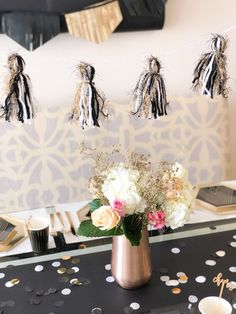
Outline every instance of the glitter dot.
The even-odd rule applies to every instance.
[[[68,288],[63,289],[61,292],[63,295],[69,295],[71,292],[72,291]]]
[[[111,271],[111,264],[106,264],[105,267],[105,269],[109,271],[110,269]]]
[[[107,278],[106,276],[106,281],[110,283],[115,281],[114,277],[112,276],[108,276]]]
[[[165,282],[170,280],[170,277],[168,276],[161,276],[160,279],[161,281]]]
[[[79,272],[79,267],[72,267],[73,268],[70,268],[74,270],[74,274],[75,273]]]
[[[221,250],[220,250],[215,253],[218,257],[224,257],[225,255],[225,251]]]
[[[211,266],[215,266],[216,265],[216,261],[212,260],[206,260],[205,263],[206,265]]]
[[[177,280],[168,280],[167,282],[166,280],[166,285],[169,286],[178,286],[179,285],[179,281]]]
[[[4,273],[0,273],[0,279],[4,278],[5,276],[5,274]]]
[[[178,248],[172,248],[171,251],[173,254],[179,254],[180,253],[180,249]]]
[[[234,266],[233,266],[229,268],[229,271],[235,273],[236,271],[236,267]]]
[[[235,248],[236,246],[236,242],[234,241],[232,242],[230,242],[230,246]]]
[[[8,288],[10,288],[14,286],[14,284],[10,281],[9,281],[5,283],[5,286]]]
[[[189,302],[192,303],[197,303],[198,302],[198,298],[194,295],[190,295],[188,299]]]
[[[199,283],[204,283],[206,281],[206,277],[204,276],[199,276],[195,278],[195,281]]]
[[[177,287],[173,288],[171,289],[173,290],[171,290],[173,294],[180,294],[181,293],[181,289],[179,288],[175,288]]]
[[[39,272],[43,271],[44,267],[41,265],[37,265],[35,268],[36,273],[37,272]]]
[[[102,314],[103,312],[101,308],[95,307],[97,308],[93,308],[91,311],[91,314]]]
[[[183,272],[179,272],[175,275],[178,277],[186,276],[187,275]]]
[[[62,264],[58,261],[56,261],[52,263],[52,266],[54,267],[58,267]]]
[[[139,303],[135,302],[132,302],[130,305],[130,307],[134,310],[138,310],[140,307]]]

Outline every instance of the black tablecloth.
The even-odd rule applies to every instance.
[[[5,277],[0,280],[0,313],[8,314],[90,314],[93,308],[101,308],[103,314],[144,313],[148,314],[161,313],[171,314],[178,313],[198,313],[196,303],[189,307],[188,299],[190,295],[196,296],[199,300],[206,296],[219,295],[219,288],[211,281],[219,272],[223,273],[223,278],[228,278],[232,281],[236,281],[236,273],[230,272],[229,267],[236,267],[236,248],[229,245],[234,240],[232,235],[236,235],[236,231],[227,231],[200,236],[151,244],[153,274],[149,283],[144,287],[134,290],[124,290],[114,282],[107,282],[106,278],[112,275],[110,271],[105,269],[105,265],[110,263],[111,251],[89,254],[80,256],[80,264],[73,265],[71,260],[64,261],[60,258],[61,267],[70,268],[74,266],[79,268],[79,272],[69,275],[62,275],[57,272],[58,268],[52,266],[52,261],[5,268],[0,269],[0,273],[4,273]],[[159,279],[163,274],[163,268],[166,268],[166,274],[172,279],[178,279],[177,272],[184,272],[188,277],[188,283],[178,285],[182,292],[176,295],[171,292],[172,288]],[[62,282],[62,277],[81,278],[84,283],[80,286],[70,286],[69,282]],[[225,290],[223,297],[232,303],[236,303],[236,292]],[[4,284],[14,278],[19,279],[20,283],[8,288]],[[196,276],[206,276],[206,283],[200,283],[195,281]],[[224,257],[216,257],[215,252],[222,249],[226,253]],[[209,266],[205,264],[205,260],[216,260],[216,266]],[[65,296],[60,292],[65,288],[71,288],[71,294]],[[130,305],[134,302],[138,303],[140,308],[132,312]],[[36,272],[34,267],[38,264],[43,265],[44,271]],[[180,248],[180,254],[171,253],[171,248]],[[47,294],[49,288],[57,289],[57,293]],[[41,304],[31,304],[35,297]],[[6,300],[14,301],[7,305]]]

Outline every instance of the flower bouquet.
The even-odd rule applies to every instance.
[[[115,236],[124,235],[130,242],[134,246],[139,246],[143,228],[149,223],[153,229],[165,230],[168,228],[174,229],[183,226],[189,217],[193,196],[193,188],[188,180],[186,171],[180,163],[176,162],[160,162],[154,167],[150,161],[148,156],[134,152],[130,152],[121,162],[117,162],[112,159],[114,154],[98,153],[96,156],[94,172],[89,181],[89,189],[95,197],[90,204],[88,219],[82,222],[78,230],[78,235],[93,237]]]

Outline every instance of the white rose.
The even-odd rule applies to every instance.
[[[102,191],[105,197],[109,200],[110,204],[113,204],[114,200],[118,198],[125,202],[125,207],[124,209],[126,214],[130,215],[136,212],[143,212],[146,206],[144,201],[138,192],[137,188],[137,184],[139,177],[139,172],[136,170],[128,169],[124,168],[124,164],[120,164],[119,166],[109,171],[102,187]]]
[[[184,203],[183,202],[179,203],[174,202],[170,202],[165,205],[165,207],[166,221],[166,225],[172,228],[173,229],[175,229],[184,225],[187,219],[189,210],[188,206]]]

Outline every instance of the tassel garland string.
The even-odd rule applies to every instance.
[[[203,54],[200,59],[194,71],[194,78],[192,83],[193,85],[193,89],[200,91],[202,95],[209,95],[213,100],[214,96],[221,95],[225,98],[229,97],[228,96],[228,90],[226,84],[228,78],[226,68],[226,57],[224,52],[227,47],[227,40],[222,36],[217,34],[213,36],[211,43],[211,52]]]
[[[31,89],[30,79],[27,75],[23,73],[25,66],[25,61],[20,55],[16,54],[11,54],[8,59],[8,66],[10,74],[7,84],[7,95],[4,106],[2,106],[3,111],[4,111],[1,117],[4,117],[6,121],[10,122],[14,121],[18,121],[24,123],[34,118],[34,111],[31,97],[31,93],[30,89]]]
[[[99,121],[101,117],[108,117],[106,110],[106,101],[105,97],[102,92],[98,91],[95,87],[95,85],[93,81],[95,73],[95,68],[87,63],[81,62],[77,67],[80,73],[81,81],[76,92],[74,101],[72,109],[71,120],[78,121],[82,129],[86,127],[100,127]]]
[[[166,109],[168,105],[166,94],[166,90],[164,80],[160,72],[161,66],[159,61],[156,57],[151,56],[148,61],[148,70],[144,71],[140,76],[136,86],[134,90],[133,97],[131,102],[132,108],[132,115],[139,117],[151,119],[152,118],[156,119],[160,116],[167,115]]]

